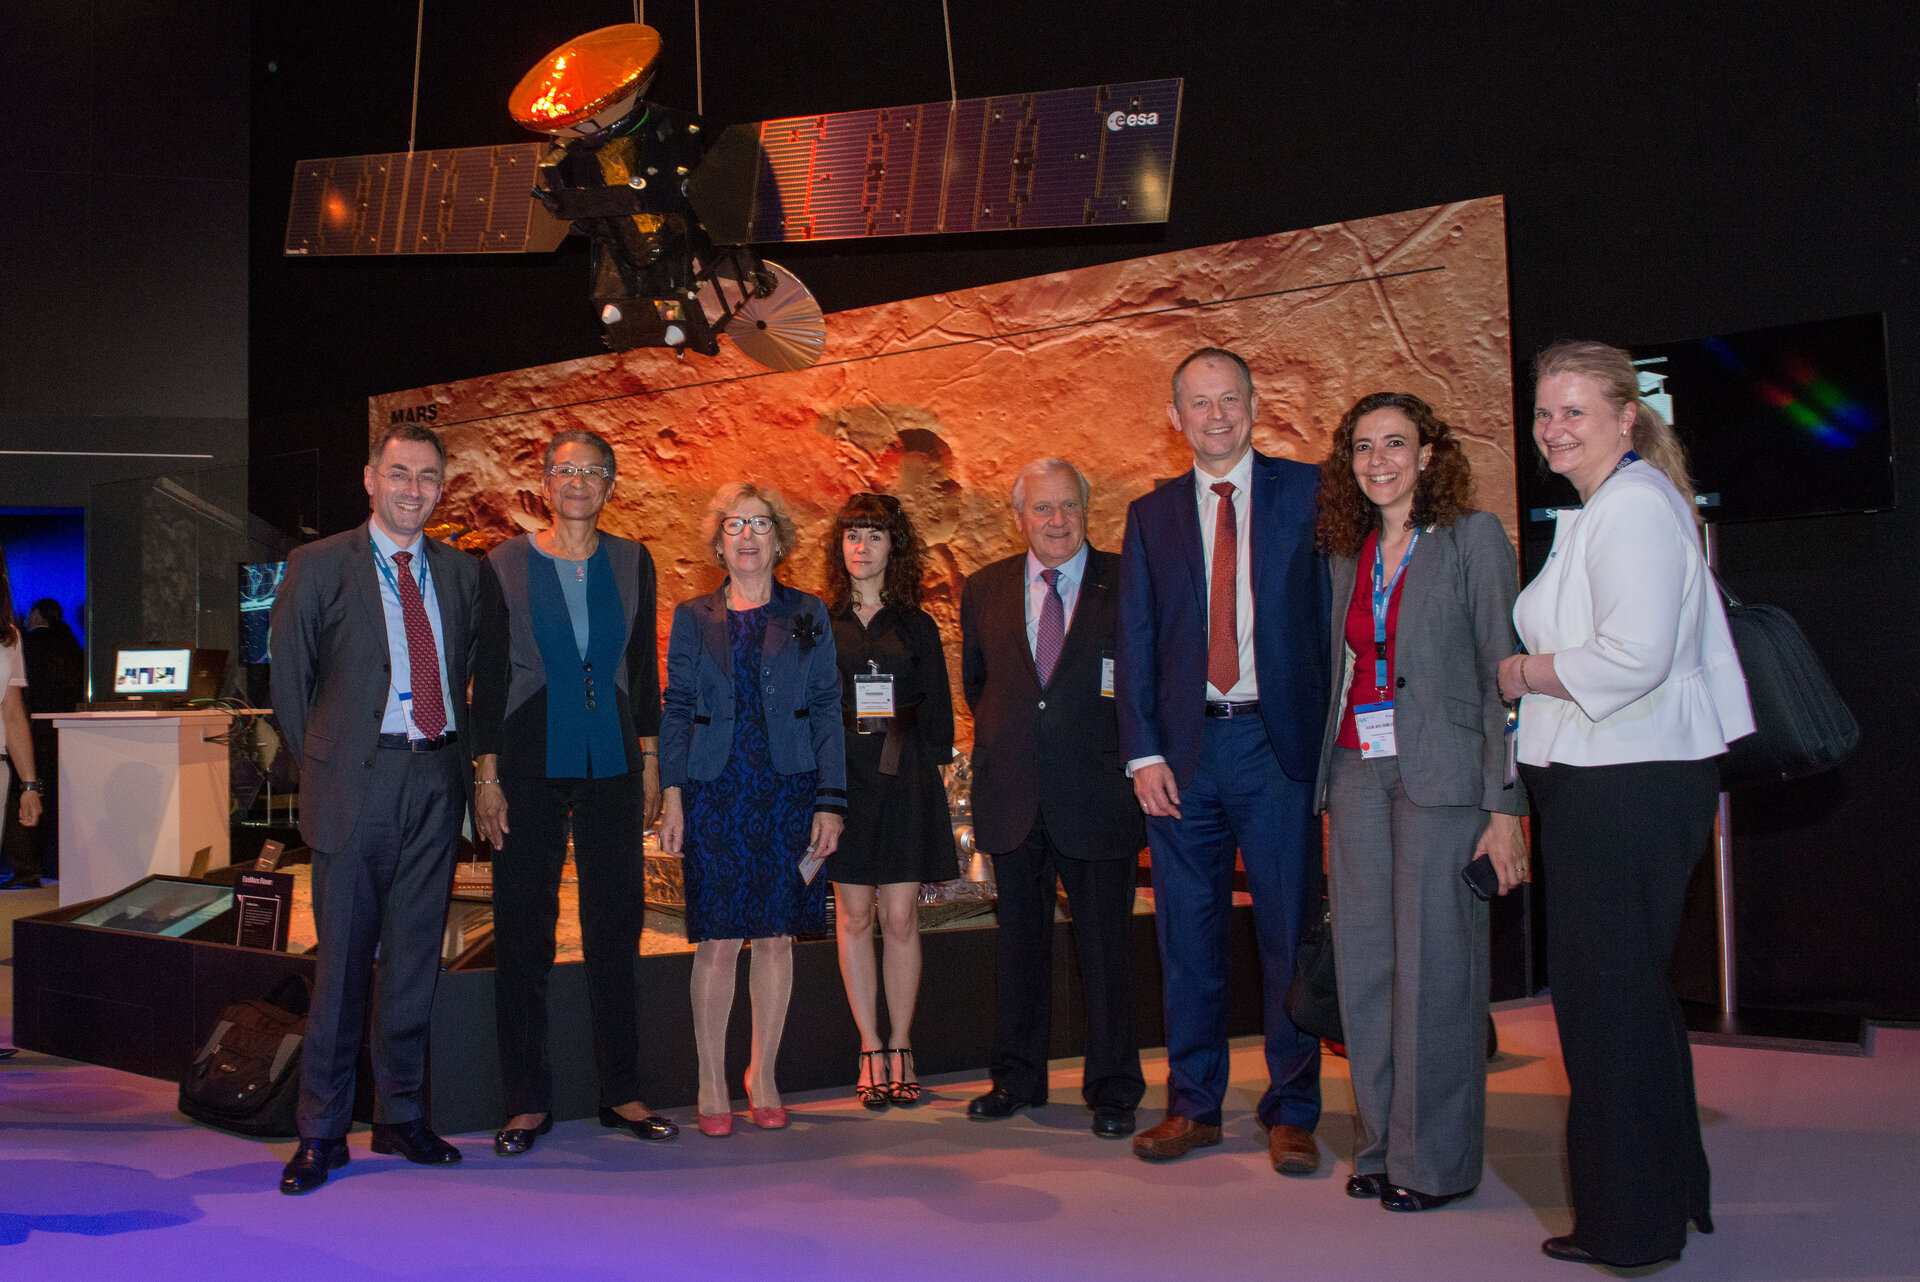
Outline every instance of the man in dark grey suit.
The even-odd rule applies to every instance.
[[[423,1095],[426,1043],[455,856],[472,789],[466,762],[468,677],[478,599],[479,561],[422,535],[445,481],[445,452],[436,435],[416,425],[397,425],[376,443],[363,477],[373,510],[369,523],[294,551],[271,616],[271,682],[275,712],[301,773],[301,834],[312,849],[318,968],[305,1045],[298,1119],[301,1141],[280,1182],[283,1194],[310,1192],[346,1163],[359,1049],[373,990],[372,1060],[379,1094],[371,1148],[427,1166],[456,1163],[461,1153],[427,1128]]]
[[[1131,1019],[1130,942],[1138,854],[1145,843],[1144,821],[1122,767],[1113,680],[1118,559],[1085,544],[1087,482],[1064,460],[1045,458],[1024,468],[1012,492],[1015,515],[1028,541],[1028,551],[985,567],[967,579],[961,602],[963,690],[975,718],[972,803],[976,845],[993,856],[998,887],[997,1016],[991,1091],[971,1102],[968,1116],[989,1121],[1047,1101],[1052,984],[1050,971],[1056,880],[1065,886],[1086,999],[1088,1027],[1083,1089],[1097,1137],[1117,1139],[1132,1134],[1144,1083]]]

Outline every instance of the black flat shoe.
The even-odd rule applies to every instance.
[[[16,890],[39,889],[43,884],[39,877],[28,877],[16,876],[0,883],[0,890]]]
[[[1374,1200],[1380,1199],[1390,1187],[1384,1173],[1356,1173],[1350,1177],[1346,1185],[1346,1192],[1349,1197],[1357,1199]]]
[[[1397,1212],[1417,1212],[1435,1209],[1469,1196],[1476,1191],[1477,1187],[1449,1194],[1430,1194],[1384,1182],[1380,1200],[1384,1209]]]
[[[329,1139],[303,1139],[284,1169],[279,1186],[280,1193],[288,1195],[301,1195],[312,1191],[327,1182],[330,1172],[344,1167],[350,1161],[345,1138]]]
[[[1093,1109],[1092,1132],[1096,1137],[1107,1139],[1121,1139],[1132,1135],[1136,1129],[1136,1119],[1135,1110],[1111,1106],[1101,1106]]]
[[[1711,1212],[1702,1210],[1691,1217],[1694,1228],[1702,1234],[1710,1235],[1715,1232],[1715,1227]]]
[[[1012,1116],[1020,1110],[1033,1105],[1034,1101],[1019,1099],[1003,1088],[997,1086],[973,1100],[968,1104],[967,1115],[974,1120],[999,1120]]]
[[[548,1112],[535,1128],[504,1128],[495,1133],[493,1147],[496,1154],[503,1157],[519,1156],[527,1152],[534,1146],[535,1140],[551,1131],[554,1123],[552,1113]]]
[[[665,1143],[678,1137],[679,1127],[670,1120],[660,1115],[651,1113],[640,1119],[628,1119],[610,1108],[602,1106],[599,1110],[599,1121],[601,1126],[612,1129],[624,1129],[640,1140],[655,1143]]]
[[[423,1118],[400,1124],[373,1124],[370,1146],[371,1151],[378,1154],[402,1156],[411,1163],[428,1166],[453,1165],[462,1161],[461,1151],[430,1130]]]
[[[1677,1261],[1682,1257],[1679,1253],[1653,1260],[1631,1263],[1618,1262],[1605,1260],[1578,1246],[1570,1235],[1550,1237],[1543,1242],[1541,1249],[1549,1257],[1557,1260],[1602,1266],[1615,1269],[1639,1268],[1651,1265]]]

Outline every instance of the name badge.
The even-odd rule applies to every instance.
[[[422,733],[415,722],[413,698],[409,691],[400,691],[397,695],[403,713],[409,740],[423,740],[427,737]]]
[[[894,680],[891,674],[857,675],[855,679],[855,714],[860,717],[891,717],[895,714]]]
[[[1392,703],[1355,705],[1353,710],[1363,758],[1369,759],[1396,756]]]
[[[1115,661],[1112,655],[1103,655],[1101,663],[1100,694],[1104,697],[1115,698]]]

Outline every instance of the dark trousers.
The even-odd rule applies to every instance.
[[[1717,762],[1711,760],[1524,769],[1542,828],[1550,987],[1570,1089],[1567,1140],[1575,1241],[1602,1260],[1629,1265],[1662,1259],[1682,1249],[1688,1218],[1710,1210],[1709,1170],[1699,1128],[1689,1037],[1668,977],[1688,879],[1710,841],[1718,788]]]
[[[1051,842],[1038,818],[1024,843],[1013,851],[993,856],[998,898],[998,922],[996,970],[997,1010],[992,1073],[994,1084],[1021,1100],[1044,1104],[1048,1093],[1048,1055],[1052,1018],[1052,958],[1056,878],[1066,891],[1086,1005],[1087,1031],[1082,1094],[1088,1106],[1134,1109],[1144,1093],[1144,1081],[1131,1018],[1130,933],[1138,857],[1088,860],[1064,856]]]
[[[464,804],[463,751],[455,747],[428,754],[386,749],[376,751],[363,812],[348,850],[313,853],[312,892],[318,943],[315,988],[303,1051],[303,1083],[297,1114],[300,1133],[305,1138],[338,1138],[351,1128],[357,1062],[371,998],[373,1067],[377,1088],[376,1121],[399,1124],[423,1118],[426,1050]]]
[[[1169,1067],[1168,1112],[1217,1126],[1228,1081],[1229,933],[1235,853],[1239,849],[1252,901],[1263,986],[1263,1022],[1269,1083],[1257,1108],[1261,1123],[1316,1127],[1320,1115],[1319,1040],[1294,1027],[1283,1009],[1311,893],[1316,902],[1321,881],[1319,832],[1312,810],[1313,781],[1296,781],[1282,771],[1259,717],[1206,720],[1198,771],[1179,799],[1181,818],[1147,817],[1157,929],[1163,965]]]
[[[554,960],[559,886],[571,822],[579,893],[579,910],[600,1103],[609,1108],[640,1099],[636,963],[645,914],[640,778],[632,773],[604,779],[503,779],[510,832],[494,860],[496,1026],[508,1116],[551,1111],[552,1073],[548,1045],[547,979]]]

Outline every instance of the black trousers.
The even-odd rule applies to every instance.
[[[640,1099],[636,963],[644,916],[641,778],[631,773],[606,779],[503,779],[510,831],[493,861],[496,1025],[508,1116],[552,1110],[552,1072],[548,1046],[547,980],[554,960],[559,886],[570,824],[579,884],[579,908],[600,1104],[611,1107]]]
[[[380,1123],[403,1123],[425,1117],[424,1084],[428,1033],[464,808],[465,753],[457,747],[421,754],[385,749],[377,751],[364,810],[348,850],[312,854],[313,907],[318,938],[315,988],[303,1051],[303,1082],[297,1113],[300,1134],[308,1139],[344,1137],[351,1125],[357,1063],[371,996],[373,1065],[378,1094],[375,1116]]]
[[[1687,1029],[1669,977],[1687,882],[1710,841],[1719,784],[1715,759],[1583,767],[1560,765],[1523,768],[1542,827],[1550,987],[1570,1089],[1567,1141],[1575,1242],[1609,1263],[1633,1265],[1670,1257],[1683,1247],[1689,1218],[1711,1210],[1709,1171],[1700,1131]]]
[[[993,856],[998,893],[997,1010],[992,1076],[995,1085],[1023,1101],[1045,1103],[1048,1092],[1048,1053],[1052,1020],[1052,954],[1056,879],[1065,887],[1086,1001],[1087,1037],[1082,1096],[1090,1107],[1136,1108],[1145,1090],[1133,1023],[1129,941],[1138,860],[1125,858],[1086,860],[1064,856],[1052,844],[1038,818],[1026,841],[1013,851]]]

